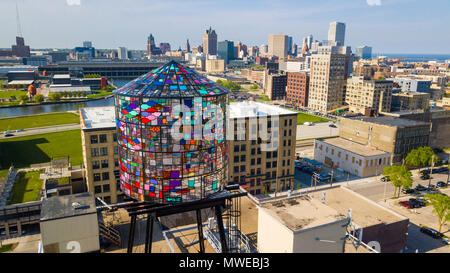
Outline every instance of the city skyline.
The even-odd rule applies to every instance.
[[[32,48],[72,48],[87,40],[91,40],[96,48],[115,49],[122,46],[132,49],[144,50],[148,34],[153,33],[157,44],[164,42],[170,43],[172,48],[184,47],[187,38],[193,46],[200,45],[202,41],[202,33],[210,26],[217,31],[218,41],[229,40],[240,41],[249,46],[267,44],[268,34],[281,33],[294,37],[293,42],[301,46],[301,39],[311,34],[319,41],[326,40],[330,22],[337,21],[346,23],[346,44],[355,48],[362,45],[372,46],[374,53],[437,54],[450,54],[446,45],[450,43],[450,36],[440,34],[445,32],[445,26],[450,24],[450,19],[445,15],[446,7],[450,7],[449,1],[440,1],[434,5],[423,5],[420,1],[414,0],[354,1],[336,6],[331,0],[323,0],[310,3],[286,0],[274,3],[268,1],[256,7],[246,8],[246,3],[235,8],[234,1],[183,1],[175,0],[160,2],[141,0],[134,1],[140,8],[136,9],[123,2],[115,0],[110,1],[102,0],[88,1],[44,0],[40,1],[18,0],[23,36]],[[0,47],[7,48],[12,44],[17,33],[15,7],[17,1],[8,0],[0,2],[0,10],[11,10],[0,19],[1,24],[10,26],[2,31],[3,38]],[[402,14],[398,14],[398,9],[402,9]],[[230,18],[239,18],[230,22]],[[423,41],[434,41],[427,44]],[[52,5],[52,9],[44,8]],[[99,13],[99,9],[107,11]],[[179,8],[182,2],[183,8]]]

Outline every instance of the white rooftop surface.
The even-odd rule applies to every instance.
[[[68,74],[56,74],[58,75],[54,75],[53,78],[56,79],[70,79],[70,75]]]
[[[65,86],[50,86],[50,92],[54,93],[54,92],[58,93],[59,92],[65,92],[63,91],[72,92],[83,91],[90,92],[91,90],[91,89],[88,85],[87,87],[83,86],[74,86],[68,85],[70,86],[63,85]]]
[[[83,120],[82,125],[82,129],[89,129],[110,128],[116,126],[115,119],[115,110],[114,106],[107,106],[105,107],[93,107],[81,108],[81,112]]]
[[[245,102],[236,102],[230,103],[229,110],[229,118],[236,118],[257,117],[264,116],[285,115],[295,115],[299,113],[279,107],[262,103],[250,101]]]
[[[7,83],[10,85],[25,84],[29,85],[27,84],[31,84],[35,81],[33,80],[14,80],[10,82]]]

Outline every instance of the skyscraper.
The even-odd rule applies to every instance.
[[[323,113],[339,108],[344,104],[345,96],[345,89],[348,70],[349,55],[337,54],[332,51],[326,54],[312,54],[311,65],[309,94],[308,101],[308,107],[314,110],[317,110]]]
[[[294,53],[292,52],[293,38],[290,36],[287,37],[288,49],[288,55],[292,55]]]
[[[345,43],[345,31],[346,27],[345,23],[337,22],[331,22],[330,25],[328,35],[328,41],[336,42],[336,45],[341,46],[343,46]]]
[[[210,28],[206,30],[203,36],[203,50],[205,54],[210,55],[217,55],[217,35],[215,31],[210,27]]]
[[[356,55],[362,59],[371,59],[372,57],[372,47],[365,46],[361,46],[356,48]]]
[[[189,41],[189,39],[187,39],[185,51],[187,52],[185,53],[190,53],[191,51]]]
[[[270,34],[269,37],[268,51],[268,55],[272,56],[276,56],[280,58],[286,58],[288,54],[288,36],[283,34]]]
[[[218,54],[221,59],[225,60],[225,63],[228,64],[230,60],[234,59],[234,43],[235,42],[226,40],[218,43]]]
[[[128,59],[128,52],[127,48],[123,47],[119,47],[118,50],[118,59],[124,60],[122,59]]]
[[[309,50],[310,49],[311,49],[313,41],[313,35],[308,35],[306,38],[306,42]]]

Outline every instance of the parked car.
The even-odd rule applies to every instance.
[[[427,190],[427,188],[419,184],[420,185],[416,186],[415,190],[419,191],[423,191]]]
[[[440,188],[448,186],[447,185],[447,183],[442,182],[444,181],[440,181],[438,182],[437,182],[436,186]]]
[[[429,180],[430,179],[430,175],[429,174],[425,174],[420,177],[422,180]]]
[[[306,167],[302,169],[302,171],[307,173],[312,174],[314,173],[314,170],[313,169],[309,167]]]
[[[448,171],[448,168],[446,167],[443,167],[433,170],[433,173],[443,173]]]
[[[409,203],[414,205],[415,208],[418,208],[426,206],[426,202],[425,201],[413,198],[411,198],[410,200],[409,198]]]
[[[5,134],[5,137],[10,137],[14,136],[14,134]]]
[[[432,191],[436,190],[436,186],[432,184],[431,184],[426,188],[430,191]]]
[[[438,239],[442,237],[442,234],[436,230],[431,228],[422,227],[420,228],[420,232],[421,232],[430,236],[436,239]]]
[[[329,127],[333,128],[337,128],[337,126],[333,124],[330,124]]]
[[[17,132],[24,132],[26,130],[22,129],[18,129],[18,130],[15,131]]]
[[[304,125],[308,126],[312,126],[315,124],[311,122],[305,122]]]
[[[389,182],[390,180],[391,179],[387,176],[385,176],[381,178],[381,181],[384,182]]]
[[[415,193],[416,190],[414,189],[402,189],[402,193],[407,194],[411,194]]]
[[[403,206],[409,209],[412,208],[410,203],[407,201],[403,201],[399,202],[399,205]]]
[[[430,169],[424,169],[426,170],[422,170],[420,173],[423,175],[430,174]]]

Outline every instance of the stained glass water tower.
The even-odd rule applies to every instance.
[[[226,130],[226,113],[227,95],[230,91],[202,76],[196,72],[173,61],[172,61],[140,77],[114,92],[118,133],[119,151],[120,187],[124,193],[136,200],[158,203],[179,203],[200,200],[220,191],[226,178],[227,165]]]

